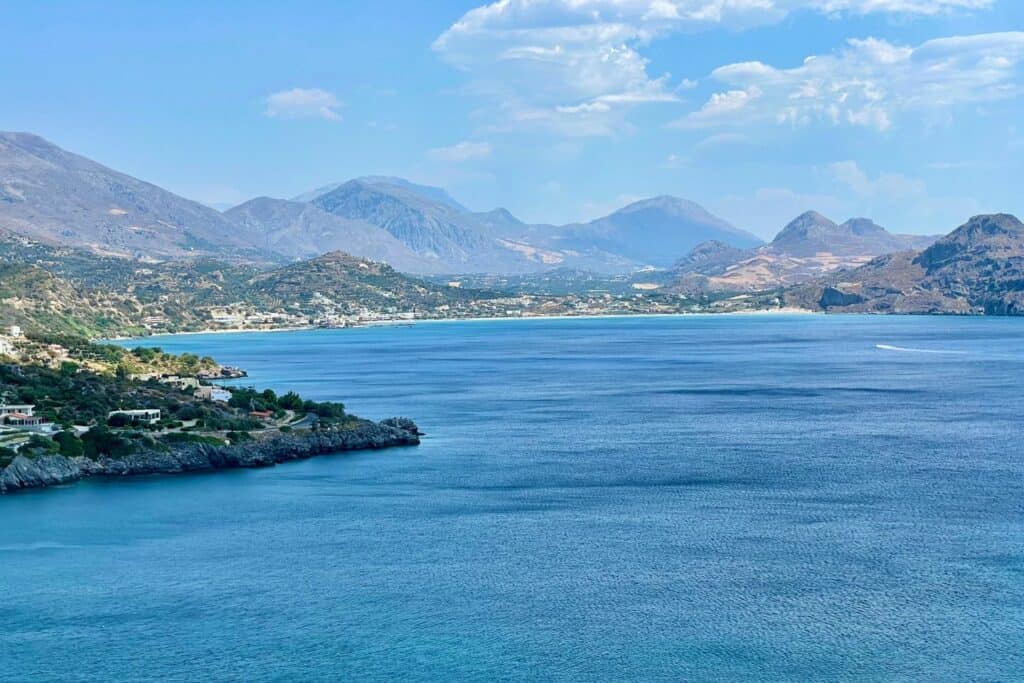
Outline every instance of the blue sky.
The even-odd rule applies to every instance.
[[[512,0],[484,2],[91,2],[29,3],[0,0],[0,129],[31,131],[98,161],[209,204],[232,204],[257,195],[288,197],[327,183],[361,175],[391,174],[445,187],[471,209],[506,207],[525,220],[563,222],[593,218],[638,198],[669,193],[697,201],[735,224],[768,237],[799,212],[813,208],[839,220],[863,214],[899,232],[945,233],[976,212],[1004,211],[1024,215],[1024,97],[1024,3],[1017,0]]]

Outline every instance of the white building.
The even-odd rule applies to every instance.
[[[232,396],[231,392],[222,388],[214,386],[199,386],[194,393],[194,397],[203,400],[221,402],[229,402]]]
[[[13,346],[10,340],[6,337],[0,336],[0,355],[13,355],[15,351]]]
[[[165,376],[157,380],[161,383],[172,386],[181,390],[196,389],[200,386],[198,378],[194,377],[180,377],[176,375],[169,376]]]
[[[22,337],[22,330],[19,325],[11,325],[8,329],[8,335],[11,337],[18,338]]]
[[[0,404],[0,420],[9,415],[19,414],[29,416],[34,416],[34,404],[8,404]]]
[[[132,422],[136,422],[154,424],[160,420],[161,412],[159,409],[136,409],[134,410],[117,410],[108,412],[108,420],[116,415],[123,415],[131,419]]]

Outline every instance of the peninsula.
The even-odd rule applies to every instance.
[[[213,383],[209,378],[238,376],[239,369],[220,367],[212,358],[167,354],[152,348],[125,349],[70,337],[59,340],[23,337],[17,328],[7,331],[15,342],[0,351],[0,494],[67,483],[88,477],[121,477],[146,474],[169,474],[271,466],[282,462],[338,452],[417,445],[421,434],[413,421],[400,417],[374,422],[350,415],[342,403],[310,401],[291,391],[279,397],[274,391]]]

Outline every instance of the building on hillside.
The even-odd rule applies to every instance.
[[[34,416],[34,404],[5,404],[0,404],[0,421],[8,415],[19,414],[30,416]]]
[[[221,402],[229,402],[232,396],[231,392],[223,388],[210,385],[196,387],[193,395],[195,398],[208,401]]]
[[[116,415],[123,415],[127,417],[133,422],[153,424],[157,423],[161,417],[161,411],[158,409],[135,409],[133,410],[117,410],[108,412],[108,421]]]
[[[158,380],[160,383],[172,386],[181,390],[197,389],[200,385],[199,379],[195,377],[182,377],[175,375],[164,375]]]
[[[56,432],[58,428],[52,423],[46,422],[42,417],[34,414],[34,405],[28,404],[13,405],[5,404],[0,406],[0,424],[13,429],[46,433]]]
[[[18,325],[10,325],[8,328],[8,336],[15,338],[22,338],[23,334],[22,328]]]
[[[21,413],[10,413],[3,416],[3,424],[13,427],[25,428],[36,427],[43,424],[43,418],[38,416]]]
[[[252,411],[249,413],[250,417],[263,421],[268,421],[272,419],[273,415],[272,411]]]
[[[15,351],[14,347],[10,339],[4,336],[0,336],[0,355],[14,355]]]

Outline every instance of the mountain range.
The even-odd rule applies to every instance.
[[[758,293],[757,301],[776,299],[814,310],[876,312],[1021,314],[1024,304],[1024,227],[1015,217],[1002,214],[975,217],[946,237],[898,235],[863,217],[837,223],[813,210],[796,217],[768,245],[687,200],[664,196],[638,201],[595,221],[560,226],[524,223],[505,209],[471,212],[443,190],[392,177],[370,176],[326,186],[292,200],[258,197],[222,213],[64,150],[33,134],[0,132],[0,304],[4,317],[71,331],[125,330],[148,316],[191,327],[205,323],[214,307],[242,302],[253,310],[278,310],[290,315],[347,314],[369,302],[378,308],[486,313],[494,300],[509,311],[517,305],[508,295],[572,296],[581,292],[658,297],[709,297],[712,302],[734,293]],[[477,290],[471,296],[448,284],[457,273],[469,287],[497,287],[507,294]],[[433,276],[432,282],[405,277],[401,272]]]
[[[1012,215],[996,214],[975,217],[924,250],[894,253],[879,257],[856,269],[793,288],[786,296],[790,303],[808,308],[831,311],[885,313],[940,313],[1018,315],[1024,314],[1024,224]]]
[[[703,241],[716,240],[743,248],[759,245],[761,241],[689,201],[665,196],[636,202],[600,219],[562,226],[525,224],[503,208],[479,213],[467,209],[441,189],[390,177],[370,176],[326,186],[291,199],[256,198],[223,213],[70,152],[30,133],[0,133],[0,231],[29,237],[48,244],[81,247],[106,255],[153,260],[208,257],[269,264],[314,257],[336,250],[387,263],[400,270],[416,274],[459,273],[529,273],[567,267],[615,274],[651,266],[664,267]]]

